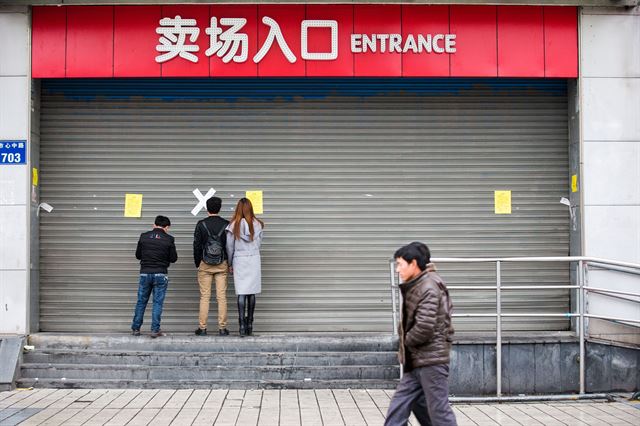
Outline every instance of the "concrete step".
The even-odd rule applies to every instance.
[[[208,366],[328,366],[351,365],[393,365],[397,363],[397,352],[232,352],[194,352],[154,351],[94,350],[68,349],[45,349],[34,351],[24,354],[23,359],[24,364],[72,364],[76,365],[89,364],[112,365],[175,366],[189,367]]]
[[[394,389],[398,381],[394,380],[359,379],[353,380],[273,380],[269,381],[255,380],[220,380],[216,381],[202,380],[120,380],[98,379],[77,379],[47,378],[43,379],[27,378],[17,380],[17,387],[22,388],[59,388],[102,389]]]
[[[24,354],[19,386],[41,386],[58,388],[75,387],[97,388],[102,387],[125,388],[210,388],[255,389],[336,388],[393,388],[399,375],[396,354],[397,340],[392,335],[358,334],[313,335],[281,334],[258,335],[242,338],[238,336],[199,336],[175,333],[155,339],[147,335],[137,336],[118,334],[86,335],[72,334],[39,333],[29,336],[29,344],[36,348]]]
[[[23,364],[21,371],[22,378],[55,379],[61,378],[72,379],[121,380],[186,380],[191,381],[204,380],[217,381],[221,380],[254,381],[303,380],[307,379],[318,380],[360,380],[364,379],[387,380],[393,380],[399,377],[399,366],[366,366],[361,365],[335,366],[230,366],[225,365],[200,367],[125,365],[73,364]]]
[[[196,336],[192,334],[171,334],[152,340],[148,335],[136,336],[117,334],[87,335],[50,333],[38,333],[29,336],[29,344],[38,349],[79,349],[143,351],[192,352],[380,352],[392,352],[397,350],[397,338],[389,334],[384,335],[363,333],[359,334],[312,335],[280,334],[256,335],[242,338],[238,336]]]

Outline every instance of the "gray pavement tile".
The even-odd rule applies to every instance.
[[[106,426],[125,426],[132,418],[136,416],[140,409],[134,408],[124,408],[120,409],[118,413],[106,423]]]
[[[212,409],[202,408],[193,423],[194,426],[208,426],[213,425],[219,413],[219,409]]]
[[[460,410],[458,406],[453,406],[453,410],[457,420],[458,426],[476,426],[476,423],[471,420],[464,412]]]
[[[45,389],[5,393],[0,401],[9,406],[0,409],[0,425],[104,425],[115,426],[164,425],[267,426],[312,425],[335,426],[382,425],[392,391],[382,390],[247,390],[92,390]],[[591,401],[554,402],[542,403],[474,404],[455,404],[453,408],[460,426],[517,425],[565,425],[574,426],[603,425],[619,426],[640,425],[640,410],[625,402],[608,403]],[[412,417],[409,424],[417,425],[416,419]]]
[[[258,426],[270,426],[279,424],[280,410],[280,390],[264,390],[263,392],[260,412],[258,422]]]
[[[595,419],[599,419],[604,423],[610,423],[614,422],[619,423],[625,423],[633,425],[633,422],[628,422],[616,416],[609,414],[602,410],[597,408],[605,403],[599,403],[601,404],[584,405],[577,407],[579,409]]]
[[[62,408],[45,408],[40,411],[34,415],[30,417],[21,423],[19,424],[22,426],[33,426],[38,425],[44,422],[48,419],[52,417],[62,410]]]
[[[65,426],[77,426],[82,425],[86,422],[91,418],[99,413],[101,409],[93,408],[86,408],[81,410],[76,414],[65,422]]]
[[[4,391],[0,392],[0,402],[5,399],[10,397],[16,393],[20,391],[18,390],[14,390],[12,391]]]
[[[634,413],[633,411],[630,412],[624,409],[618,407],[623,404],[617,404],[599,404],[594,407],[608,414],[609,415],[627,422],[631,424],[640,424],[640,410],[636,409]]]
[[[29,408],[41,408],[43,409],[48,407],[55,402],[70,394],[72,390],[56,390],[55,392],[49,393],[46,397],[39,400],[31,404]]]
[[[39,425],[44,426],[57,426],[62,424],[75,415],[79,413],[82,409],[73,409],[68,407],[61,410],[56,414]]]
[[[603,423],[599,420],[593,418],[584,412],[576,408],[576,404],[568,404],[566,405],[553,405],[558,409],[568,414],[571,418],[569,424],[581,423],[587,425],[602,425]]]
[[[326,389],[324,390],[315,390],[316,398],[317,399],[321,417],[324,425],[333,425],[340,426],[344,425],[344,420],[341,413],[333,392],[330,390]]]
[[[96,400],[109,391],[106,389],[93,389],[87,394],[83,396],[76,401],[81,402],[92,402]]]
[[[297,390],[280,390],[280,425],[300,425],[301,423],[299,402]]]
[[[29,407],[39,401],[43,399],[52,393],[56,391],[55,389],[41,389],[39,390],[35,390],[25,391],[31,393],[28,397],[21,400],[13,404],[10,408],[24,408]]]
[[[481,411],[475,406],[467,405],[462,405],[457,407],[468,417],[472,418],[475,423],[480,426],[493,426],[498,424]]]
[[[228,392],[227,390],[212,390],[204,403],[203,408],[209,410],[214,409],[219,410],[222,406]]]
[[[245,393],[239,415],[236,422],[237,425],[257,426],[261,408],[263,392],[260,390],[249,390]]]
[[[572,421],[572,417],[566,413],[554,406],[544,403],[532,403],[528,405],[533,407],[551,417],[561,424],[567,424]],[[541,424],[540,419],[529,416],[531,420],[536,422],[536,424]],[[535,411],[530,413],[535,414]],[[518,406],[515,403],[514,406]]]
[[[322,426],[323,423],[315,391],[316,390],[299,390],[298,394],[300,409],[301,424],[304,426]]]
[[[159,408],[143,408],[130,420],[127,426],[145,426],[150,424],[153,420],[160,410]]]
[[[235,424],[238,425],[257,426],[260,413],[260,408],[242,408],[239,413],[237,420]]]
[[[168,390],[164,389],[157,392],[154,396],[147,404],[144,408],[163,408],[176,391],[174,390]]]
[[[177,408],[162,408],[157,414],[154,418],[152,422],[153,426],[166,426],[170,425],[179,413],[181,409]]]
[[[200,408],[182,408],[178,414],[174,419],[171,424],[172,425],[179,426],[190,425],[193,423],[200,412]]]
[[[333,391],[333,392],[342,416],[346,425],[359,425],[363,424],[366,425],[366,422],[351,393],[349,390],[337,389]]]
[[[127,406],[135,397],[141,393],[141,390],[135,389],[128,389],[123,392],[116,398],[111,401],[105,408],[121,409]]]
[[[77,389],[73,390],[62,398],[55,401],[48,407],[52,408],[66,408],[70,405],[89,392],[89,389]]]
[[[198,389],[193,392],[187,401],[184,406],[185,409],[201,409],[208,397],[211,391],[206,389]]]
[[[515,421],[514,417],[505,412],[501,411],[498,406],[491,404],[493,405],[478,404],[477,408],[481,411],[488,417],[495,422],[502,426],[519,426],[523,424],[516,420]]]
[[[23,408],[3,408],[5,409],[0,409],[0,421],[7,418],[12,416],[23,410]]]
[[[136,408],[141,409],[145,407],[153,398],[160,390],[143,390],[124,407],[126,408],[132,408],[132,409]]]
[[[12,426],[17,425],[31,417],[41,411],[43,409],[33,408],[23,408],[25,409],[20,409],[17,413],[7,418],[0,419],[0,424],[4,426]]]
[[[363,417],[359,409],[355,408],[345,408],[340,410],[345,424],[349,426],[366,426],[367,424]]]
[[[384,423],[384,416],[366,390],[351,390],[351,395],[360,410],[362,416],[367,424],[371,425],[375,425]]]
[[[95,415],[88,420],[84,425],[89,426],[101,426],[105,424],[115,416],[121,410],[115,409],[103,408]]]
[[[86,408],[99,409],[103,409],[124,392],[124,390],[108,390],[103,393],[93,400]]]
[[[14,404],[32,395],[30,390],[21,390],[11,394],[9,397],[0,401],[0,409],[10,407]]]
[[[227,396],[224,401],[214,425],[222,425],[226,426],[231,425],[235,426],[241,409],[245,391],[235,391],[233,390],[228,392]]]
[[[167,402],[164,406],[164,408],[176,408],[181,409],[194,391],[190,389],[180,389],[182,390],[177,390]]]
[[[546,412],[546,409],[544,405],[533,404],[529,403],[524,403],[520,404],[517,404],[517,409],[527,414],[531,417],[535,419],[546,426],[554,426],[563,425],[563,422],[555,417]]]

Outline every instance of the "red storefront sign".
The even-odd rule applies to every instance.
[[[380,77],[577,77],[577,11],[575,7],[418,5],[194,5],[33,7],[32,74],[33,78],[80,77],[227,77],[233,76]]]

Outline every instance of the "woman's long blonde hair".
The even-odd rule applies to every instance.
[[[240,230],[241,220],[244,218],[248,224],[251,241],[254,239],[254,232],[253,219],[257,220],[264,229],[264,222],[256,217],[254,213],[251,201],[247,198],[242,197],[238,202],[232,219],[233,227],[232,229],[235,240],[240,240]]]

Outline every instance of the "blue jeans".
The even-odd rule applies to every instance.
[[[131,327],[134,330],[140,330],[143,323],[143,319],[145,310],[151,294],[153,291],[153,303],[151,331],[159,331],[163,306],[169,279],[167,274],[158,273],[156,274],[140,274],[138,293],[138,297],[132,324]]]

